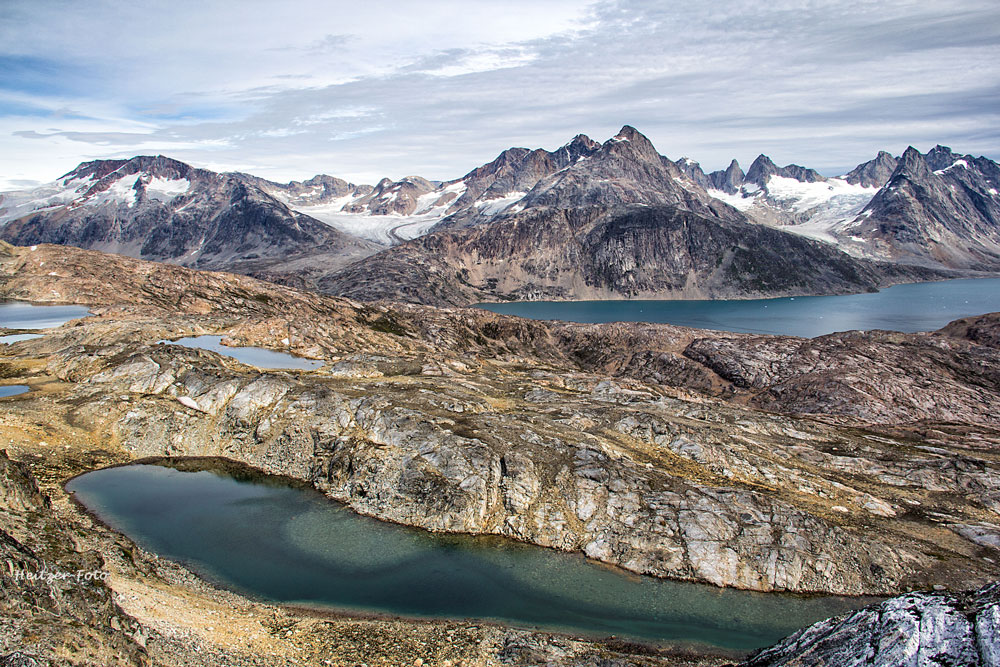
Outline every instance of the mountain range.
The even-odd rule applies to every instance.
[[[601,144],[581,134],[555,151],[512,148],[454,181],[435,181],[416,176],[364,186],[326,175],[284,184],[241,173],[214,173],[161,156],[85,162],[55,182],[32,190],[0,193],[0,238],[16,244],[61,243],[200,268],[228,270],[359,299],[387,298],[441,305],[457,305],[499,299],[692,298],[769,296],[867,291],[889,283],[1000,271],[1000,167],[988,158],[957,154],[940,145],[923,155],[912,146],[898,158],[884,151],[840,177],[827,177],[800,165],[779,166],[762,154],[744,172],[735,159],[725,170],[706,173],[695,160],[666,158],[636,129],[628,126]]]

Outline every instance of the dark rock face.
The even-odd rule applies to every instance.
[[[847,615],[819,622],[792,635],[776,645],[758,652],[742,663],[740,667],[766,667],[835,665],[844,666],[898,667],[905,665],[936,667],[992,667],[1000,664],[1000,584],[992,584],[974,592],[966,594],[932,593],[913,593],[894,598]]]
[[[365,300],[383,298],[440,305],[455,305],[499,299],[680,298],[823,293],[872,290],[886,279],[892,270],[850,257],[827,245],[763,226],[702,216],[677,206],[632,206],[605,208],[596,206],[565,209],[537,206],[477,228],[432,234],[380,253],[317,283],[321,291]]]
[[[353,212],[358,213],[367,212],[373,215],[408,215],[416,211],[418,198],[435,190],[438,185],[418,176],[412,176],[396,182],[383,178],[370,192],[345,207],[345,212]]]
[[[897,167],[898,160],[887,151],[879,151],[877,157],[859,165],[845,176],[845,180],[849,183],[866,187],[881,187],[885,185]]]
[[[338,257],[343,264],[375,251],[376,246],[347,235],[309,217],[297,213],[244,178],[196,169],[175,160],[159,156],[134,158],[127,161],[101,161],[85,163],[59,180],[69,191],[61,205],[40,210],[10,221],[0,232],[2,238],[20,244],[52,243],[104,250],[141,258],[206,268],[238,270],[242,267],[272,260],[284,260],[306,252],[324,255],[335,264]]]
[[[250,174],[238,173],[233,175],[266,192],[276,195],[280,193],[291,206],[326,204],[333,200],[350,195],[356,197],[360,197],[372,193],[373,187],[369,185],[358,185],[333,176],[325,175],[318,175],[304,181],[292,181],[286,184],[276,183]]]
[[[714,188],[730,194],[736,193],[744,182],[746,177],[738,162],[734,158],[726,170],[713,172],[708,176]]]
[[[792,164],[779,168],[768,156],[761,154],[754,161],[746,174],[744,182],[756,184],[761,187],[765,187],[769,178],[774,175],[790,178],[803,182],[817,182],[826,180],[814,170]]]
[[[522,208],[545,207],[555,209],[572,209],[593,206],[609,207],[624,204],[672,205],[702,215],[732,220],[743,218],[738,212],[701,191],[684,187],[684,173],[668,160],[663,160],[646,137],[630,126],[624,126],[617,136],[608,140],[584,160],[579,161],[539,181],[521,201]]]
[[[713,188],[713,184],[711,178],[704,172],[699,163],[686,157],[676,161],[671,161],[667,158],[663,156],[663,160],[669,162],[675,167],[682,172],[693,182],[702,189],[707,190]]]
[[[893,261],[981,270],[1000,270],[1000,195],[1000,166],[988,159],[954,155],[949,149],[938,146],[924,157],[912,146],[905,151],[890,179],[865,208],[852,226],[851,234],[863,238],[880,254]]]

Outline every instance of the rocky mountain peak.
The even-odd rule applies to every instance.
[[[714,188],[730,194],[736,193],[745,181],[745,175],[737,160],[733,159],[725,171],[715,171],[710,174],[709,178]]]
[[[778,173],[779,169],[775,163],[766,155],[760,154],[753,162],[745,175],[745,181],[756,184],[762,187],[765,186],[767,181],[770,176]]]
[[[583,134],[578,134],[564,147],[574,150],[584,150],[592,152],[594,150],[600,147],[600,143]]]
[[[845,180],[849,183],[866,187],[881,187],[889,180],[897,166],[898,160],[888,152],[883,150],[878,152],[876,158],[859,165],[845,176]]]
[[[588,157],[600,148],[601,144],[591,139],[587,136],[583,134],[578,134],[568,143],[561,147],[550,155],[559,169],[563,168],[575,162],[579,159],[584,157]]]
[[[903,153],[890,180],[895,180],[899,178],[907,178],[910,180],[918,180],[926,178],[930,176],[932,171],[925,158],[915,147],[909,146]]]
[[[649,139],[633,127],[629,125],[624,125],[617,135],[616,135],[604,143],[601,147],[603,151],[620,155],[627,155],[633,158],[645,161],[660,163],[660,156]]]
[[[945,169],[954,164],[959,157],[948,147],[938,144],[925,155],[925,159],[929,167],[934,171]]]
[[[711,189],[713,185],[709,177],[703,170],[698,162],[688,157],[684,157],[671,163],[695,183],[706,190]]]
[[[154,156],[137,156],[129,159],[115,160],[98,160],[82,163],[75,169],[59,179],[65,183],[70,180],[90,178],[94,181],[99,181],[114,175],[113,181],[122,176],[143,173],[162,178],[171,179],[187,178],[194,169],[189,165],[178,160],[161,155]]]

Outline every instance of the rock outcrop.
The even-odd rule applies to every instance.
[[[776,645],[760,651],[742,663],[739,667],[812,667],[821,665],[887,667],[913,666],[930,667],[993,667],[1000,664],[1000,584],[992,584],[974,592],[963,594],[939,593],[912,593],[871,606],[848,615],[819,622],[792,635]]]

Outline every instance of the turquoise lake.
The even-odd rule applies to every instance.
[[[623,301],[534,302],[484,303],[476,306],[494,312],[533,319],[593,323],[624,321],[666,323],[689,327],[747,333],[759,333],[813,337],[840,331],[882,329],[911,332],[935,330],[958,318],[1000,311],[1000,278],[990,278],[895,285],[875,293],[748,300],[654,301],[649,300]]]
[[[864,605],[873,600],[754,593],[633,575],[588,561],[585,557],[527,545],[503,538],[437,534],[362,517],[310,488],[240,468],[181,470],[163,465],[139,464],[93,471],[71,480],[65,488],[106,523],[155,553],[182,562],[212,581],[266,600],[330,609],[423,618],[476,619],[595,636],[616,636],[744,651],[767,645],[808,624]],[[182,469],[193,464],[173,463]]]

